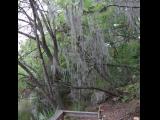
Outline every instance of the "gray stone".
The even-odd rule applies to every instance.
[[[97,91],[99,92],[94,92],[91,97],[91,103],[92,105],[99,104],[105,101],[108,97],[104,92],[103,92]]]

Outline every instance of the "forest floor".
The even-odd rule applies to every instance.
[[[135,100],[135,99],[127,103],[118,103],[106,102],[101,104],[97,106],[91,107],[86,108],[87,112],[88,111],[94,112],[97,111],[97,107],[100,106],[101,110],[103,111],[102,114],[104,116],[103,120],[133,120],[133,117],[140,117],[140,100]],[[89,118],[91,119],[87,118],[88,119],[84,118],[82,118],[78,120],[96,120],[98,119]]]
[[[105,103],[101,104],[102,107],[100,108],[104,111],[102,113],[104,116],[104,120],[133,120],[133,117],[136,116],[140,116],[140,101],[138,100],[133,100],[127,103],[121,103],[113,104]]]

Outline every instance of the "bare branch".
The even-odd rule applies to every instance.
[[[113,67],[121,67],[134,69],[141,70],[137,67],[132,66],[121,64],[109,64],[109,63],[106,65]]]
[[[107,94],[111,95],[112,96],[117,96],[115,97],[121,96],[116,94],[117,93],[113,93],[109,91],[102,89],[94,87],[81,87],[83,86],[79,87],[72,86],[71,88],[76,89],[83,89],[96,90],[104,92]]]
[[[23,19],[18,18],[18,20],[26,23],[31,23]]]
[[[34,32],[36,36],[37,44],[37,46],[39,53],[43,68],[45,77],[47,81],[49,88],[50,89],[46,89],[52,94],[50,95],[53,95],[51,86],[51,82],[50,82],[48,73],[46,67],[43,57],[42,52],[40,46],[40,42],[39,37],[37,33],[37,29],[38,25],[37,26],[36,20],[37,20],[41,27],[43,26],[40,25],[42,25],[40,20],[38,16],[38,12],[37,14],[34,4],[35,1],[31,0],[29,0],[30,2],[30,3],[32,10],[34,18],[34,23],[35,27]],[[41,32],[40,30],[41,34],[44,34],[43,29],[44,28],[41,28]],[[44,38],[41,38],[45,40],[45,38],[43,35]]]
[[[117,96],[117,97],[121,95],[122,94],[124,94],[120,91],[117,91],[117,93],[110,92],[110,91],[99,88],[91,86],[84,86],[86,87],[82,86],[72,86],[71,83],[66,83],[62,81],[60,81],[56,80],[58,81],[54,81],[59,83],[63,86],[65,86],[69,88],[76,89],[82,89],[95,90],[104,92],[109,95],[113,96]],[[117,94],[118,93],[120,94]]]
[[[27,64],[23,61],[23,64],[35,73],[37,73],[37,72],[34,68]]]
[[[30,24],[32,27],[33,25],[33,24],[30,20],[30,22],[26,20],[18,18],[18,21],[20,21]]]
[[[36,9],[37,6],[35,1],[31,1],[29,2],[33,2],[33,6],[30,7],[32,7],[32,11],[35,18],[36,16],[36,21],[33,23],[36,24],[35,30],[36,29],[38,29],[41,35],[42,44],[43,48],[45,51],[47,55],[51,62],[53,57],[51,53],[51,52],[48,47],[46,41],[44,32],[42,23],[39,17],[39,15],[37,11],[37,7]],[[36,22],[37,20],[38,24]]]
[[[20,10],[23,10],[18,12],[21,12],[27,17],[29,21],[33,22],[33,20],[22,7],[18,6]]]
[[[99,11],[102,12],[107,10],[107,8],[112,7],[116,7],[129,8],[135,8],[136,9],[141,7],[139,6],[132,6],[120,5],[112,4],[114,5],[109,5],[104,7]]]
[[[36,40],[36,38],[35,37],[23,32],[19,31],[18,32],[18,33],[23,35],[31,39]]]
[[[36,79],[34,75],[32,73],[22,62],[18,61],[18,65],[22,68],[31,76],[35,79]]]

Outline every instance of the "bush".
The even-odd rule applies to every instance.
[[[122,90],[124,92],[129,93],[129,94],[122,97],[121,100],[123,102],[127,102],[131,100],[136,98],[139,99],[139,95],[140,89],[139,83],[135,83],[135,84],[128,85],[124,87],[120,88],[120,90]]]
[[[18,107],[18,120],[28,120],[33,119],[31,120],[36,120],[32,112],[32,105],[31,101],[24,99],[20,101],[19,100]]]

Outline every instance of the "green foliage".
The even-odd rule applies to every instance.
[[[72,0],[64,0],[66,1],[62,0],[56,0],[56,3],[62,8],[64,8],[68,5],[72,3]]]
[[[87,104],[83,101],[77,101],[79,102],[74,102],[72,105],[70,109],[74,111],[82,111],[86,108]]]
[[[139,100],[140,95],[139,97],[140,88],[139,83],[135,83],[135,84],[128,85],[124,87],[120,88],[118,88],[124,92],[128,93],[128,95],[126,95],[121,98],[122,102],[126,102],[135,98],[138,98]]]
[[[118,52],[118,55],[116,57],[116,61],[122,64],[133,65],[135,65],[139,63],[139,59],[138,59],[140,55],[140,46],[138,41],[131,41],[129,42],[121,45],[117,48]]]
[[[55,19],[56,20],[54,20],[56,24],[55,23],[55,27],[59,28],[60,27],[64,24],[65,24],[65,16],[63,11],[61,11]]]
[[[37,120],[47,120],[53,116],[54,112],[52,111],[47,111],[49,112],[44,112],[38,113],[38,115]]]
[[[84,0],[84,9],[89,10],[87,9],[91,9],[93,3],[92,0]]]
[[[31,101],[24,99],[18,102],[18,120],[28,120],[33,119],[31,120],[36,120],[32,112],[31,113],[32,105]]]
[[[43,111],[38,111],[38,110],[37,108],[37,112],[33,114],[32,112],[32,108],[34,103],[33,104],[33,100],[23,99],[20,101],[19,100],[18,107],[18,120],[32,120],[30,119],[35,120],[48,120],[52,115],[53,117],[54,111],[52,110],[45,111],[41,110]]]
[[[32,116],[34,115],[30,112],[22,111],[24,112],[20,112],[18,115],[18,120],[31,120],[32,119],[33,120],[37,120]]]
[[[106,81],[99,79],[97,79],[95,84],[96,86],[96,87],[105,89],[105,88],[109,86],[109,83]]]
[[[25,81],[24,78],[18,78],[21,80],[18,80],[18,89],[21,90],[26,88],[27,86]]]
[[[119,65],[123,65],[121,66],[114,66],[109,67],[110,75],[110,80],[113,86],[118,87],[123,86],[129,84],[133,82],[138,82],[140,78],[138,77],[140,76],[139,71],[139,67],[140,57],[139,59],[140,53],[140,48],[139,41],[135,41],[131,40],[133,41],[123,43],[116,48],[118,53],[116,56],[115,56],[113,51],[112,50],[111,55],[113,58],[111,62],[112,64]],[[122,66],[125,65],[129,67]],[[115,49],[110,49],[113,50],[114,50]]]
[[[113,10],[113,8],[109,8],[107,11],[100,13],[97,17],[97,21],[99,24],[101,29],[105,31],[109,30],[109,29],[113,26],[114,22],[109,20],[113,17],[114,8]]]

